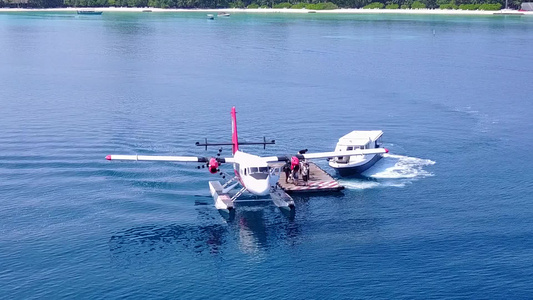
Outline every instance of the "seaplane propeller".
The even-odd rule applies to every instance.
[[[223,159],[213,157],[208,160],[207,158],[203,158],[200,160],[204,161],[208,161],[204,164],[198,165],[196,168],[198,169],[207,167],[210,173],[213,174],[220,172],[220,171],[219,167],[222,162],[223,164]]]
[[[211,174],[215,174],[218,173],[219,169],[218,170],[219,164],[219,163],[217,159],[215,158],[211,158],[208,163],[209,171]]]
[[[200,162],[204,162],[204,164],[196,166],[197,169],[203,168],[207,167],[210,173],[213,174],[220,172],[219,166],[226,161],[222,158],[220,158],[221,153],[223,148],[219,148],[216,157],[207,158],[205,157],[199,157],[198,160]]]

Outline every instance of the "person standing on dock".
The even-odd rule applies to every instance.
[[[302,165],[301,171],[302,175],[302,178],[305,186],[309,185],[308,184],[309,176],[309,163],[306,161],[304,161]]]
[[[289,181],[290,174],[291,170],[291,166],[290,162],[287,161],[285,165],[283,166],[283,170],[285,174],[285,178],[287,184]]]

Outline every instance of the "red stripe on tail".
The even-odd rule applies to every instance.
[[[237,151],[239,150],[237,129],[236,116],[236,112],[235,107],[232,107],[231,113],[232,119],[232,140],[233,146],[232,148],[233,154]]]

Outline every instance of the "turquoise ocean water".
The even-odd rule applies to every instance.
[[[0,267],[0,299],[104,299],[125,298],[226,299],[495,298],[524,299],[533,298],[533,162],[530,151],[533,147],[533,17],[458,16],[233,14],[230,18],[207,20],[204,13],[106,13],[100,16],[34,12],[0,14]],[[311,151],[331,151],[339,137],[352,130],[384,129],[386,146],[392,151],[362,178],[341,180],[347,189],[338,194],[296,197],[296,216],[288,218],[269,202],[239,206],[234,220],[227,221],[214,209],[206,181],[218,178],[192,164],[105,161],[107,154],[190,155],[214,155],[216,151],[193,146],[197,140],[230,140],[230,107],[237,106],[239,133],[243,140],[274,138],[278,143],[266,149],[250,147],[247,151],[267,155],[290,154],[307,147]],[[317,162],[328,170],[326,161]]]

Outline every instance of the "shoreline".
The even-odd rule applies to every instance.
[[[78,8],[74,7],[66,8],[39,8],[35,9],[23,8],[0,8],[0,13],[7,12],[76,12],[79,10],[93,10],[105,12],[142,12],[148,10],[153,13],[164,12],[196,12],[211,13],[216,12],[241,13],[275,13],[298,14],[312,13],[323,14],[402,14],[425,15],[497,15],[506,10],[490,11],[452,10],[430,9],[360,9],[353,8],[349,9],[321,10],[295,9],[276,9],[268,8],[248,9],[238,8],[216,9],[168,9],[144,7],[145,8],[135,7],[83,7]],[[521,14],[526,15],[533,15],[533,11],[512,11],[517,15]]]

